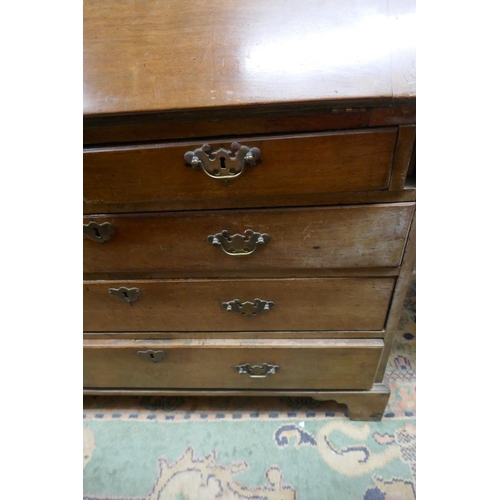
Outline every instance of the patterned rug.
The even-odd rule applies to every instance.
[[[334,402],[320,402],[307,398],[276,398],[238,397],[203,398],[185,397],[84,397],[83,456],[83,487],[85,500],[242,500],[409,500],[415,498],[415,354],[416,288],[414,282],[409,289],[385,380],[392,393],[382,422],[352,422],[347,418],[345,407]]]

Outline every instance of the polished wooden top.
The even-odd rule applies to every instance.
[[[98,115],[239,107],[332,102],[359,100],[366,103],[411,98],[415,95],[415,55],[413,31],[414,0],[217,0],[84,0],[84,116]]]

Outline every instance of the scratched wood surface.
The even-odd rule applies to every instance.
[[[84,237],[84,273],[153,273],[166,277],[182,275],[196,277],[218,277],[222,271],[227,276],[253,276],[256,271],[265,271],[269,277],[281,272],[309,271],[312,276],[319,270],[351,268],[398,267],[400,263],[414,208],[413,203],[381,205],[268,210],[189,212],[125,215],[106,215],[84,218],[84,222],[111,223],[115,228],[113,235],[106,243],[100,243]],[[207,241],[207,237],[228,229],[231,235],[244,233],[248,229],[270,235],[270,241],[264,245],[257,246],[252,254],[240,256],[228,255],[219,247],[215,247]]]
[[[253,105],[349,100],[369,100],[398,98],[414,95],[414,86],[407,84],[408,76],[401,82],[399,77],[402,71],[407,76],[411,60],[406,45],[414,42],[409,36],[402,37],[413,25],[411,2],[388,2],[384,0],[338,1],[309,0],[235,2],[228,0],[187,2],[183,0],[116,0],[112,1],[86,0],[84,4],[84,115],[92,115],[233,107]]]
[[[100,388],[140,388],[259,389],[330,389],[334,387],[340,389],[369,389],[372,385],[383,344],[381,340],[351,340],[297,341],[290,347],[286,342],[260,341],[242,343],[236,340],[210,344],[200,341],[166,341],[149,344],[126,341],[120,344],[108,344],[104,341],[87,341],[84,347],[84,387]],[[252,365],[272,364],[279,367],[275,373],[263,378],[252,378],[245,374],[240,374],[234,367],[245,363]],[[163,352],[165,357],[161,361],[153,362],[138,356],[137,352],[149,351]]]
[[[86,150],[84,154],[84,196],[87,212],[92,210],[94,205],[110,204],[109,212],[117,206],[126,204],[125,211],[142,211],[152,202],[162,203],[164,211],[174,208],[196,209],[213,200],[224,201],[228,207],[241,203],[241,198],[254,199],[253,204],[267,205],[267,200],[283,195],[315,195],[334,192],[383,190],[388,187],[391,175],[393,155],[396,143],[397,129],[393,127],[366,131],[355,131],[308,135],[310,134],[259,138],[242,138],[238,141],[244,146],[260,148],[261,158],[256,165],[247,165],[239,178],[225,181],[211,178],[202,171],[185,165],[184,154],[201,147],[203,142],[161,144],[146,146],[94,149]],[[214,151],[222,147],[229,150],[232,139],[208,142]]]
[[[415,0],[287,0],[220,1],[142,0],[84,0],[84,32],[84,221],[110,222],[116,227],[112,238],[104,244],[84,239],[84,382],[86,393],[133,394],[304,394],[348,404],[352,420],[380,420],[390,391],[381,382],[414,256],[414,231],[410,228],[415,209],[415,191],[408,180],[415,178]],[[227,147],[233,138],[244,144],[247,137],[264,152],[262,161],[235,180],[224,184],[184,165],[184,152],[205,143]],[[272,240],[248,257],[232,257],[206,242],[207,236],[225,229],[240,233],[249,228],[270,234]],[[272,300],[276,306],[250,319],[222,308],[221,303],[238,298],[243,301]],[[233,367],[240,363],[280,365],[278,372],[258,380],[238,373]],[[109,288],[139,287],[143,294],[131,305],[110,294]],[[165,359],[156,363],[138,356],[137,350],[165,352]]]
[[[381,330],[384,326],[395,278],[302,278],[304,279],[190,280],[85,281],[83,288],[84,320],[84,331],[237,331],[324,330]],[[253,317],[246,317],[235,311],[228,311],[221,307],[223,303],[237,300],[244,302],[253,302],[257,299],[274,302],[274,307]],[[108,293],[109,288],[118,289],[122,287],[141,289],[141,294],[137,300],[130,304]]]

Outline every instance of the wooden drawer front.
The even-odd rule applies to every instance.
[[[290,272],[303,269],[316,270],[347,268],[394,267],[399,266],[414,208],[413,204],[389,204],[305,209],[261,210],[175,213],[139,215],[98,216],[84,219],[84,222],[111,223],[115,229],[110,239],[103,244],[84,237],[84,273],[162,273],[164,277],[217,277],[222,275],[249,276],[258,271],[279,275],[280,271]],[[243,233],[248,229],[270,235],[270,241],[264,245],[255,247],[254,253],[242,256],[227,255],[222,249],[207,242],[207,236],[219,233],[226,228],[232,234]]]
[[[210,200],[224,200],[226,207],[241,206],[242,200],[245,206],[266,206],[266,200],[278,195],[319,195],[335,192],[381,190],[389,186],[397,128],[274,138],[240,139],[240,143],[249,147],[258,147],[261,152],[261,161],[255,166],[246,166],[242,176],[227,182],[211,178],[203,172],[185,165],[184,154],[201,146],[203,142],[86,150],[84,154],[84,196],[86,213],[97,211],[109,211],[102,208],[108,206],[111,211],[141,211],[156,202],[162,202],[163,209],[210,208]],[[231,140],[216,143],[208,141],[214,150],[220,147],[229,148]]]
[[[243,341],[221,340],[215,341],[205,340],[144,342],[122,341],[84,341],[84,388],[141,388],[238,389],[368,389],[372,386],[384,342],[376,340],[347,340],[281,341],[263,340]],[[248,373],[262,376],[260,378],[251,377]],[[241,366],[244,373],[240,373],[236,366]],[[273,370],[273,365],[275,373],[265,373]]]
[[[84,332],[185,331],[268,331],[291,330],[379,330],[383,329],[394,285],[394,278],[324,278],[326,279],[174,280],[84,282]],[[225,310],[223,304],[238,299],[242,302],[253,302],[257,299],[275,303],[270,308],[250,317],[237,313],[238,306],[233,306],[231,311]],[[129,303],[109,293],[109,289],[118,290],[122,287],[138,288],[141,294],[136,301]],[[130,298],[135,292],[124,291]]]

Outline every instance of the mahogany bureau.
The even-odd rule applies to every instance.
[[[197,395],[299,395],[346,404],[352,420],[380,420],[390,393],[382,380],[415,259],[415,76],[412,31],[414,12],[413,2],[388,0],[281,2],[266,0],[241,1],[84,0],[84,290],[84,393],[89,394]]]

